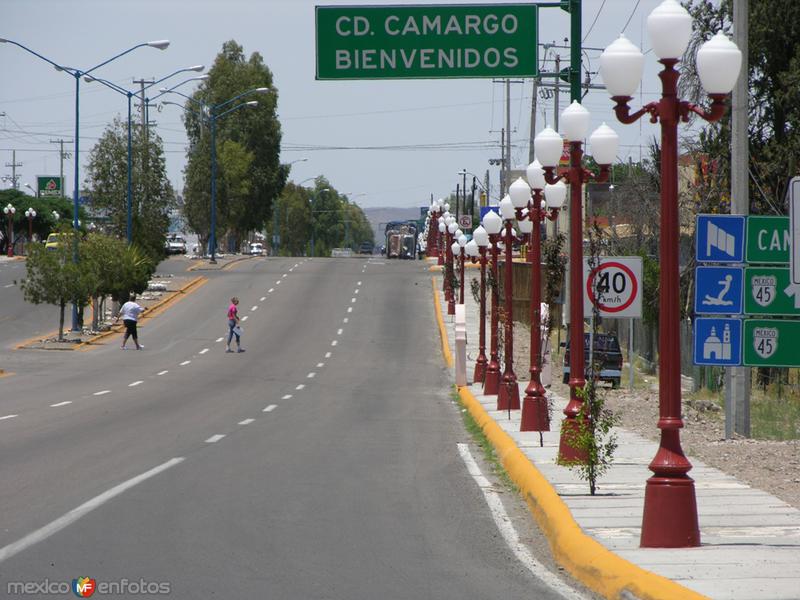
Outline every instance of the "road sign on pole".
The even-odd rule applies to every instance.
[[[697,318],[694,322],[694,332],[693,361],[694,365],[715,366],[736,366],[741,365],[742,320],[734,318]]]
[[[800,177],[795,177],[790,182],[789,191],[790,226],[791,238],[790,269],[792,284],[800,284]]]
[[[745,224],[747,218],[743,215],[718,215],[697,215],[696,226],[696,262],[737,263],[744,262]]]
[[[590,268],[588,259],[584,259],[583,269],[584,273],[584,314],[590,316],[596,307],[601,317],[608,318],[640,318],[642,311],[642,257],[605,257],[600,259],[594,267]]]
[[[793,320],[746,319],[744,323],[743,346],[744,364],[748,366],[793,367],[800,367],[800,354],[797,350],[797,342],[800,337],[800,320]]]
[[[459,216],[459,228],[463,230],[472,230],[472,216],[469,214],[463,214]]]
[[[778,264],[785,265],[790,262],[790,256],[791,236],[789,230],[789,218],[781,216],[758,216],[750,215],[747,220],[747,236],[746,259],[747,263],[770,264]]]
[[[800,285],[790,282],[790,270],[785,267],[753,267],[747,266],[745,270],[744,281],[744,313],[751,315],[790,316],[800,317]]]
[[[533,4],[439,5],[403,5],[379,6],[316,6],[316,76],[317,80],[425,78],[514,78],[538,76],[538,6]]]
[[[695,298],[694,313],[699,314],[713,314],[732,315],[741,314],[742,308],[743,271],[741,267],[722,267],[700,266],[696,268],[695,287]]]

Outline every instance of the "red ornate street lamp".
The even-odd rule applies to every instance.
[[[460,287],[459,292],[459,304],[464,304],[465,282],[465,247],[468,242],[467,236],[459,231],[455,241],[459,247],[459,255],[460,259],[459,266],[459,283]]]
[[[7,228],[8,232],[7,237],[7,257],[14,257],[13,248],[14,241],[13,238],[13,221],[16,208],[10,202],[3,210],[7,220]]]
[[[476,361],[473,377],[473,383],[477,382],[484,383],[488,361],[485,352],[486,341],[485,337],[486,305],[486,289],[485,285],[486,267],[486,254],[489,243],[489,235],[484,227],[480,225],[473,231],[473,240],[467,244],[467,248],[474,242],[480,257],[480,310],[479,333],[479,354]]]
[[[692,467],[681,448],[679,431],[682,427],[680,373],[679,237],[677,163],[678,154],[677,125],[680,120],[686,121],[692,112],[707,121],[716,121],[724,115],[726,95],[733,89],[741,67],[741,51],[720,32],[704,44],[697,53],[697,70],[702,85],[712,100],[709,112],[677,97],[678,72],[674,68],[687,47],[692,31],[691,16],[676,0],[665,0],[648,16],[647,27],[652,49],[664,68],[659,74],[662,84],[662,98],[631,114],[628,104],[639,85],[642,75],[644,57],[637,47],[622,36],[606,48],[600,59],[601,74],[615,105],[616,116],[623,123],[632,123],[649,113],[651,122],[661,122],[660,267],[659,292],[659,420],[657,425],[661,432],[659,448],[649,467],[653,474],[646,483],[640,543],[642,547],[695,547],[701,545],[694,482],[687,474]]]
[[[562,424],[559,449],[559,460],[565,462],[585,462],[586,453],[574,447],[573,442],[580,431],[577,418],[581,411],[583,401],[579,395],[585,384],[584,369],[584,324],[582,283],[583,279],[583,247],[582,206],[583,185],[592,180],[600,182],[607,180],[610,165],[616,157],[618,146],[618,135],[604,123],[591,134],[590,141],[594,158],[601,168],[598,176],[583,167],[583,141],[588,131],[590,113],[577,102],[573,102],[561,115],[561,122],[570,147],[570,166],[564,176],[570,185],[570,232],[569,255],[570,262],[569,283],[570,324],[569,329],[570,341],[570,399],[564,411],[566,417]],[[548,183],[555,183],[559,177],[554,172],[562,153],[563,147],[562,137],[548,127],[535,137],[536,156],[545,170],[545,178]]]
[[[513,222],[516,217],[515,207],[508,193],[500,202],[500,211],[505,227],[503,243],[505,253],[504,268],[505,325],[504,330],[504,367],[498,395],[497,410],[516,410],[520,408],[519,391],[517,377],[513,369],[513,266],[512,255],[513,243],[516,236],[513,226]]]
[[[28,218],[29,224],[29,231],[28,244],[29,246],[32,242],[33,233],[32,228],[33,219],[35,218],[37,213],[34,209],[29,207],[24,214]]]
[[[511,186],[510,192],[512,199],[517,198],[516,204],[527,202],[527,211],[520,211],[520,229],[529,232],[529,258],[531,265],[530,310],[530,382],[526,388],[522,406],[521,431],[550,431],[550,425],[548,405],[544,388],[541,382],[541,236],[540,226],[546,218],[552,221],[556,219],[566,197],[566,187],[560,179],[554,186],[546,184],[544,171],[538,161],[533,161],[526,170],[527,183],[520,179]],[[528,225],[523,229],[523,222]],[[542,199],[543,192],[546,200]]]
[[[451,316],[455,315],[456,291],[453,287],[453,281],[455,273],[454,256],[452,249],[453,240],[455,239],[458,226],[454,217],[450,216],[450,221],[447,227],[446,252],[447,252],[445,269],[447,289],[449,293],[448,302],[447,314]]]
[[[483,391],[485,395],[498,395],[500,384],[500,369],[498,355],[498,330],[499,324],[498,311],[499,307],[498,276],[498,251],[499,234],[502,227],[502,220],[496,212],[490,210],[484,217],[482,223],[489,236],[492,262],[491,264],[492,282],[491,290],[490,355],[485,374]]]

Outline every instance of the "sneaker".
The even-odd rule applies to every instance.
[[[231,353],[235,352],[231,349],[226,349],[225,353],[226,352],[227,353]]]
[[[241,348],[239,348],[238,350],[237,348],[237,353],[241,353],[245,352],[245,350]]]

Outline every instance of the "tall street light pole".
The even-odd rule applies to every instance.
[[[6,216],[7,224],[7,257],[14,257],[13,248],[14,243],[13,234],[13,222],[16,209],[10,202],[6,207],[3,208],[3,211]]]
[[[180,73],[192,71],[198,72],[204,69],[203,65],[196,66],[180,69],[158,80],[143,88],[141,95],[107,80],[87,75],[83,77],[86,83],[97,82],[127,98],[127,187],[126,210],[126,238],[128,245],[132,243],[132,149],[132,98],[136,97],[141,100],[143,96],[143,91]],[[191,78],[185,81],[202,80],[207,79],[208,75]]]
[[[52,65],[56,70],[65,72],[74,77],[75,83],[75,125],[74,148],[74,181],[73,204],[73,226],[74,230],[79,230],[79,169],[80,165],[79,152],[79,127],[80,107],[79,98],[81,77],[85,76],[113,61],[139,48],[146,46],[164,50],[169,46],[169,40],[162,40],[140,43],[88,69],[83,70],[72,67],[64,66],[38,53],[24,45],[12,40],[0,38],[0,43],[10,43]],[[77,305],[73,304],[72,311],[72,330],[77,332],[80,328]],[[77,236],[73,252],[73,260],[76,264],[79,259],[78,255]]]
[[[500,368],[498,354],[499,301],[498,278],[498,250],[499,234],[503,226],[502,219],[494,210],[487,212],[483,219],[483,227],[488,234],[491,247],[491,272],[492,276],[491,283],[490,355],[485,374],[483,391],[485,395],[497,395],[500,387]]]
[[[513,184],[510,193],[513,199],[517,197],[516,204],[527,203],[527,214],[520,214],[520,229],[526,222],[529,235],[529,259],[531,266],[531,278],[529,315],[530,325],[530,381],[525,391],[525,396],[522,402],[521,431],[550,431],[550,425],[548,405],[544,388],[541,381],[541,349],[542,337],[541,314],[541,224],[547,219],[555,221],[566,197],[566,187],[561,180],[553,185],[546,184],[543,170],[539,162],[535,160],[527,167],[526,174],[528,183],[519,180]]]
[[[503,242],[505,254],[504,267],[504,282],[503,280],[505,306],[504,325],[504,368],[498,393],[497,410],[516,410],[520,408],[520,402],[517,378],[513,368],[513,261],[512,257],[513,243],[516,236],[513,226],[513,222],[516,217],[515,208],[510,196],[506,194],[500,203],[500,213],[505,225],[504,238]]]
[[[577,102],[573,102],[561,115],[561,121],[570,149],[570,166],[565,175],[570,187],[570,235],[569,254],[570,264],[569,289],[570,311],[569,337],[570,351],[570,400],[563,412],[566,417],[561,427],[559,460],[566,463],[584,462],[588,459],[585,452],[575,447],[575,441],[581,429],[578,419],[583,412],[582,421],[587,421],[581,396],[585,384],[584,367],[583,259],[582,197],[584,184],[592,180],[600,182],[607,180],[610,166],[616,156],[619,142],[617,134],[604,123],[591,134],[590,141],[594,158],[601,168],[598,176],[583,167],[583,141],[588,131],[590,113]],[[552,185],[561,178],[554,172],[563,150],[563,142],[561,136],[548,127],[535,137],[535,154],[545,170],[545,180]]]
[[[614,110],[619,121],[629,125],[648,113],[652,122],[659,121],[661,130],[660,266],[659,291],[659,420],[657,425],[661,432],[659,448],[649,467],[653,474],[646,483],[640,543],[642,547],[695,547],[701,545],[694,482],[688,475],[691,465],[681,449],[680,431],[682,427],[680,373],[680,348],[678,175],[677,171],[678,153],[677,126],[679,121],[687,121],[692,112],[708,122],[719,120],[725,113],[727,96],[735,85],[741,66],[742,56],[736,45],[720,32],[704,44],[697,53],[697,71],[703,87],[712,100],[709,111],[677,97],[678,72],[675,68],[691,37],[692,21],[687,11],[674,0],[665,0],[648,16],[647,27],[652,49],[664,68],[659,74],[662,84],[662,97],[631,114],[628,104],[639,86],[643,71],[644,56],[636,46],[622,36],[605,49],[600,60],[600,69],[604,82],[615,105]]]
[[[243,102],[219,113],[220,110],[230,105],[237,100],[253,94],[265,94],[270,92],[270,88],[264,87],[250,89],[214,106],[201,103],[190,97],[173,90],[175,89],[162,90],[162,93],[175,93],[184,97],[201,107],[201,113],[176,103],[167,101],[162,104],[176,105],[198,116],[201,121],[207,121],[210,127],[211,183],[211,214],[209,247],[211,257],[209,262],[216,265],[216,124],[217,120],[243,107],[258,107],[258,101]]]

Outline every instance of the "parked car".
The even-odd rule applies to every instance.
[[[57,250],[60,240],[67,237],[67,234],[59,233],[50,233],[46,239],[45,244],[45,250]]]
[[[169,235],[165,243],[165,248],[168,254],[186,254],[187,250],[186,240],[181,236],[177,235]]]
[[[595,364],[595,378],[600,381],[611,383],[612,388],[618,388],[620,384],[623,359],[619,343],[615,334],[609,333],[596,333],[594,337],[593,359]],[[570,376],[570,352],[569,341],[567,341],[564,358],[563,377],[563,383],[568,383]],[[588,379],[589,373],[589,347],[590,333],[584,332],[584,353],[585,375]]]
[[[264,251],[263,244],[259,242],[255,242],[250,244],[249,249],[249,254],[254,255],[260,256],[264,255]]]

